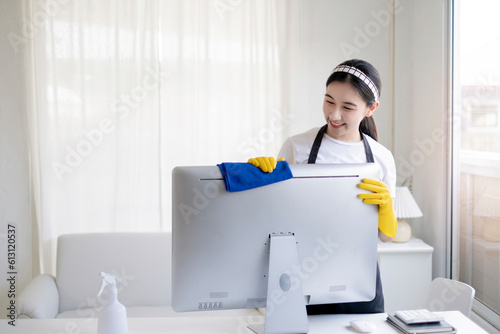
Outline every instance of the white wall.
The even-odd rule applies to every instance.
[[[423,212],[423,217],[409,220],[413,228],[413,235],[434,247],[433,260],[433,277],[447,276],[447,240],[449,219],[447,208],[449,136],[448,131],[448,0],[428,0],[342,1],[334,2],[325,0],[307,2],[306,15],[317,19],[301,33],[301,37],[308,42],[308,48],[304,51],[304,63],[293,68],[297,73],[292,85],[296,93],[291,99],[291,112],[295,117],[290,129],[291,135],[322,123],[321,105],[324,83],[335,62],[348,58],[361,58],[372,62],[380,71],[383,83],[381,105],[374,115],[379,129],[381,143],[393,151],[398,171],[398,186],[406,181],[410,184],[414,195]],[[384,23],[383,12],[388,10],[393,13],[394,22],[388,25]],[[346,57],[345,49],[356,51]],[[379,32],[370,34],[379,24]]]
[[[399,183],[410,178],[414,196],[425,215],[421,218],[416,218],[411,221],[414,235],[434,247],[433,262],[433,277],[445,276],[447,271],[446,257],[447,253],[447,224],[449,218],[447,213],[448,161],[449,144],[448,123],[448,41],[447,37],[448,21],[448,1],[444,0],[399,0],[404,9],[396,16],[395,37],[395,118],[395,142],[394,153],[397,165]]]
[[[324,124],[322,108],[326,80],[335,66],[347,59],[358,58],[369,61],[379,70],[382,81],[381,104],[374,115],[379,130],[380,142],[392,150],[393,132],[392,122],[393,100],[392,78],[393,74],[393,56],[392,21],[393,1],[387,0],[366,0],[344,1],[316,0],[307,2],[304,11],[305,21],[310,23],[301,31],[290,32],[304,48],[293,50],[301,53],[303,62],[290,67],[291,84],[290,111],[294,116],[289,131],[289,135],[297,134]]]
[[[32,263],[31,222],[28,143],[26,115],[26,93],[24,77],[24,55],[22,51],[16,54],[7,37],[10,32],[20,32],[23,22],[15,19],[21,16],[22,2],[17,0],[9,0],[0,2],[0,71],[2,80],[0,87],[0,250],[0,318],[6,318],[10,313],[7,309],[15,299],[12,293],[17,294],[32,277]],[[11,269],[8,264],[7,244],[8,240],[12,243],[15,239],[15,262]],[[9,225],[15,226],[12,233],[7,231]],[[13,286],[7,279],[12,278]]]

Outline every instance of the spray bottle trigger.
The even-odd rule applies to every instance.
[[[100,290],[97,296],[98,297],[100,296],[106,286],[106,285],[110,284],[111,285],[116,285],[117,280],[118,281],[122,281],[119,278],[114,275],[102,272],[100,273],[102,280],[102,282]]]

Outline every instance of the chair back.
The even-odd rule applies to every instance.
[[[460,281],[443,278],[436,278],[431,283],[427,308],[432,311],[446,311],[457,310],[462,312],[466,316],[469,318],[475,293],[475,289],[469,285]]]

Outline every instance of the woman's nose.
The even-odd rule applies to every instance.
[[[332,120],[339,120],[341,117],[341,115],[339,111],[336,106],[332,108],[331,109],[329,114],[329,118]]]

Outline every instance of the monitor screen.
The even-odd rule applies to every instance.
[[[199,166],[177,167],[172,171],[172,305],[175,311],[191,311],[267,307],[267,312],[290,301],[282,298],[285,291],[292,291],[301,298],[289,298],[303,305],[371,301],[375,296],[377,262],[378,206],[363,203],[357,195],[365,191],[357,186],[366,177],[378,179],[380,172],[376,164],[332,164],[290,165],[293,179],[241,192],[226,192],[218,166]],[[275,285],[279,291],[270,291]]]

